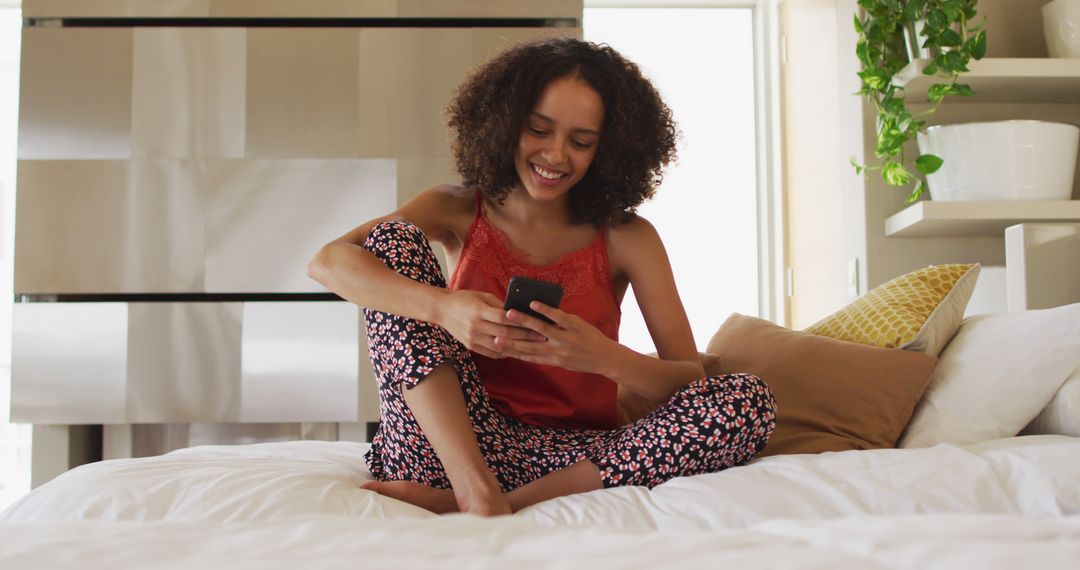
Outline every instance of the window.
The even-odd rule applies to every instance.
[[[638,209],[640,214],[653,223],[663,238],[699,350],[703,350],[720,323],[733,312],[754,315],[762,314],[759,280],[759,187],[755,72],[754,11],[750,8],[597,8],[584,10],[584,38],[590,41],[609,44],[641,67],[670,106],[682,132],[678,163],[669,167],[655,198]],[[640,352],[654,352],[653,344],[631,291],[624,301],[620,342]]]
[[[10,410],[11,353],[11,319],[13,296],[13,259],[15,187],[21,33],[21,10],[0,9],[0,510],[30,490],[30,455],[31,425],[8,423]]]

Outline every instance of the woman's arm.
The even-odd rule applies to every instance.
[[[660,237],[654,226],[642,217],[636,218],[612,231],[611,263],[627,277],[655,346],[659,359],[644,355],[620,344],[611,358],[608,376],[623,386],[655,403],[663,403],[677,390],[690,382],[705,376],[687,316],[678,293],[668,255]]]
[[[430,240],[441,242],[448,237],[449,225],[437,214],[445,212],[450,197],[448,188],[436,187],[421,193],[393,213],[369,221],[321,248],[309,263],[308,275],[345,299],[362,307],[437,323],[436,313],[442,299],[449,291],[419,283],[388,268],[373,254],[364,249],[363,245],[373,227],[384,221],[405,220],[417,226]]]

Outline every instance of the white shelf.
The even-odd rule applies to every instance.
[[[1003,237],[1005,228],[1020,223],[1049,222],[1080,222],[1080,200],[1064,201],[1000,201],[978,202],[947,202],[919,201],[885,220],[885,235],[891,237],[957,237],[986,236]]]
[[[969,65],[970,72],[961,75],[958,82],[970,85],[976,93],[973,97],[948,96],[945,103],[977,102],[1080,103],[1080,59],[1048,58],[998,58],[996,59],[972,60]],[[923,71],[930,61],[921,59],[908,65],[897,74],[894,83],[905,88],[907,101],[914,103],[928,102],[927,93],[930,85],[944,81],[940,77],[923,75]]]

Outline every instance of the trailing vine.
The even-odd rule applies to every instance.
[[[948,95],[969,96],[975,94],[970,86],[958,82],[960,75],[968,70],[970,59],[981,60],[986,51],[985,20],[970,28],[968,23],[975,18],[977,0],[859,0],[860,12],[855,14],[854,25],[859,37],[855,51],[863,69],[858,74],[862,81],[862,87],[858,93],[874,103],[877,111],[875,156],[881,161],[880,165],[868,167],[851,161],[859,175],[865,170],[880,170],[885,183],[897,187],[906,187],[913,181],[917,182],[907,199],[908,204],[915,201],[927,190],[926,175],[936,172],[944,162],[939,156],[924,154],[909,161],[905,155],[904,144],[915,139],[926,124],[925,117],[933,113]],[[928,48],[933,56],[923,70],[924,74],[940,77],[943,81],[930,85],[928,97],[933,107],[915,116],[906,108],[904,88],[893,83],[895,76],[910,63],[906,44],[905,29],[914,30],[917,24],[922,25],[918,40],[923,48]],[[913,174],[907,165],[912,165],[918,174]]]

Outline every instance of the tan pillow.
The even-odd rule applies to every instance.
[[[874,347],[790,330],[761,319],[735,314],[728,318],[711,339],[706,352],[720,358],[706,373],[710,375],[741,372],[752,373],[767,382],[777,401],[777,426],[761,456],[894,447],[929,382],[937,358],[920,352]]]
[[[967,304],[973,292],[980,269],[979,264],[954,264],[933,266],[917,270],[896,278],[872,290],[849,305],[805,329],[806,332],[852,342],[890,348],[902,348],[937,356],[958,330]]]

